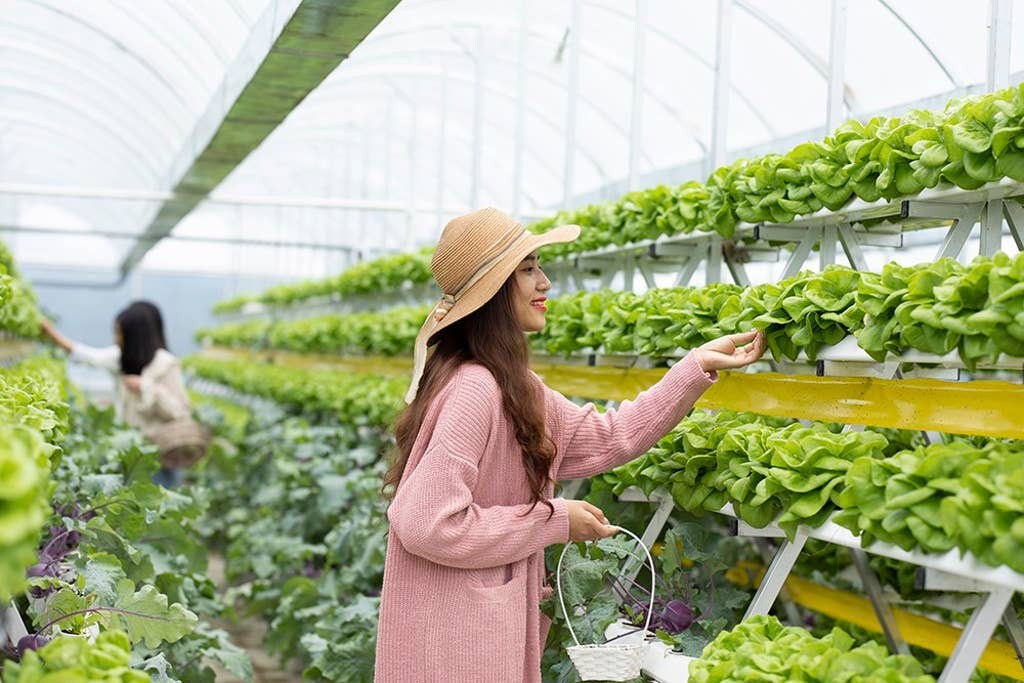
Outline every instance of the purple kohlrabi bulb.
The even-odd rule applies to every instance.
[[[682,602],[677,600],[673,600],[668,602],[663,611],[661,617],[661,621],[668,631],[672,633],[678,633],[686,630],[692,623],[694,619],[692,610],[689,606]]]

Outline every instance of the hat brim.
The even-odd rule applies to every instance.
[[[437,321],[431,312],[417,336],[417,344],[425,341],[428,346],[436,342],[436,336],[443,330],[471,314],[489,301],[497,293],[523,260],[533,252],[545,246],[554,244],[573,242],[579,235],[582,229],[577,225],[570,224],[557,227],[541,234],[530,235],[501,259],[482,277],[468,289],[444,316],[442,320]]]

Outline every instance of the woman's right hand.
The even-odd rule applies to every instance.
[[[585,501],[573,500],[566,500],[569,520],[569,541],[596,541],[616,534],[618,529],[608,526],[608,521],[601,510],[595,506]]]

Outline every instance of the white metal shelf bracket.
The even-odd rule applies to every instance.
[[[869,564],[867,555],[863,550],[856,548],[849,548],[853,563],[863,585],[865,591],[871,603],[877,619],[883,630],[890,651],[894,654],[910,654],[910,649],[902,637],[890,605],[883,595],[882,588],[876,574]]]
[[[805,235],[799,242],[790,256],[780,279],[786,279],[797,276],[807,259],[814,245],[822,239],[822,227],[811,227],[806,230]]]
[[[1024,206],[1017,202],[1008,200],[1003,202],[1003,208],[1010,232],[1019,251],[1024,251]]]
[[[9,607],[0,608],[0,648],[3,648],[8,642],[12,645],[16,645],[24,636],[29,635],[20,614],[12,602]]]
[[[804,533],[798,532],[794,540],[783,540],[772,559],[752,600],[745,614],[744,619],[757,615],[766,615],[780,595],[786,581],[806,543],[808,536]]]
[[[968,681],[973,673],[982,654],[1009,605],[1014,592],[1012,588],[1000,586],[988,593],[981,606],[974,610],[947,664],[938,680],[938,683],[960,683]]]

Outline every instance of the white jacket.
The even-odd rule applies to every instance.
[[[157,350],[153,360],[142,369],[139,393],[123,388],[120,366],[120,348],[116,345],[100,348],[75,343],[71,351],[71,359],[96,367],[106,369],[114,375],[117,396],[116,407],[118,417],[129,425],[137,428],[145,433],[151,429],[167,422],[190,415],[190,406],[184,387],[179,359],[164,349]]]

